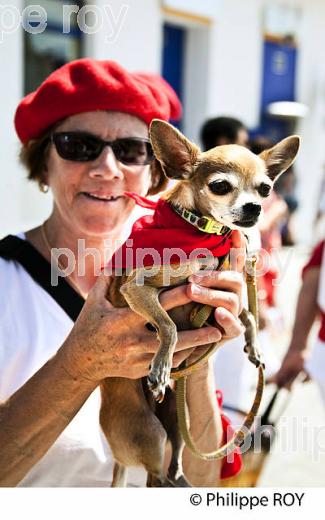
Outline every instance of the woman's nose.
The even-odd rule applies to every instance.
[[[108,179],[118,178],[122,178],[123,174],[120,168],[117,160],[110,146],[106,146],[103,150],[99,157],[94,162],[88,174],[92,177],[100,177]]]

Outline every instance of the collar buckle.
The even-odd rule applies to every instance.
[[[217,222],[207,217],[200,217],[197,222],[197,225],[198,229],[204,232],[209,233],[215,233],[220,234],[224,228],[223,224]]]
[[[177,205],[173,205],[174,210],[184,219],[188,222],[193,225],[198,229],[203,232],[212,234],[223,235],[229,229],[221,223],[214,220],[208,217],[204,216],[199,217],[190,211]]]

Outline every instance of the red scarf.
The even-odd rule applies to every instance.
[[[157,265],[164,265],[182,262],[188,260],[191,253],[195,254],[194,258],[207,256],[203,250],[200,254],[200,249],[208,250],[214,257],[221,257],[229,253],[231,245],[231,237],[207,233],[201,231],[178,215],[167,201],[160,199],[156,202],[147,199],[133,193],[125,192],[126,195],[134,199],[138,205],[154,210],[154,214],[141,217],[135,222],[128,240],[120,247],[113,256],[109,267],[122,269]]]

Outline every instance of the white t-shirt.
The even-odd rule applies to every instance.
[[[49,294],[37,284],[19,263],[0,259],[0,401],[4,401],[26,382],[30,377],[54,355],[70,332],[73,322]],[[88,399],[75,417],[40,461],[34,466],[20,483],[21,486],[58,487],[70,486],[75,487],[97,487],[110,485],[114,463],[112,455],[99,425],[100,394],[97,388]],[[145,485],[144,471],[137,468],[129,472],[128,486]]]

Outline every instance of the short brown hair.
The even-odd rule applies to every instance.
[[[28,174],[28,179],[37,181],[39,185],[47,183],[44,174],[47,169],[46,163],[48,158],[50,141],[50,136],[53,130],[52,126],[39,139],[31,140],[26,144],[24,144],[21,148],[19,156],[21,163],[26,167]]]

